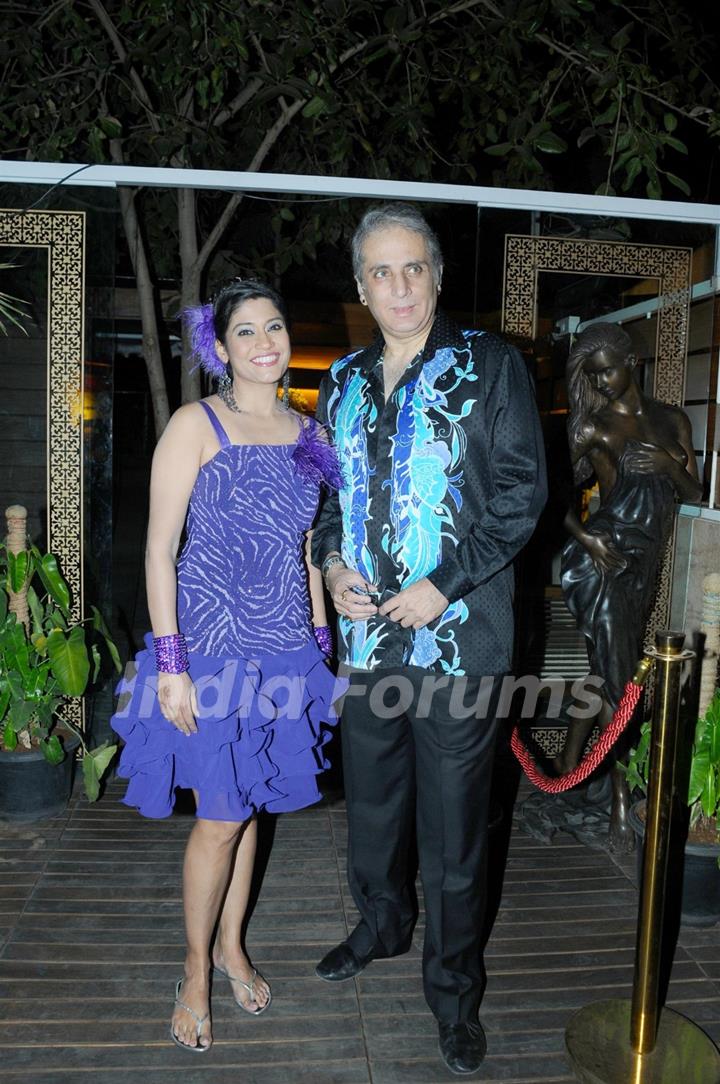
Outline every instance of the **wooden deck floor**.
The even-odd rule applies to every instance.
[[[179,1050],[167,1040],[173,987],[182,970],[180,866],[189,817],[148,823],[117,802],[122,786],[114,784],[95,807],[77,798],[65,816],[39,826],[0,830],[0,1081],[41,1084],[91,1080],[96,1084],[228,1084],[427,1084],[454,1079],[438,1058],[435,1024],[422,996],[419,966],[422,920],[411,953],[395,960],[374,962],[358,980],[337,986],[321,982],[312,973],[317,959],[353,926],[355,918],[344,877],[345,820],[342,802],[279,818],[247,943],[255,962],[273,984],[273,1009],[255,1020],[235,1010],[224,979],[213,990],[214,1046],[202,1059]],[[478,1081],[517,1084],[560,1084],[574,1080],[564,1054],[564,1028],[574,1010],[596,1000],[630,994],[636,907],[632,860],[618,863],[567,838],[547,847],[512,831],[499,904],[487,951],[488,985],[481,1012],[490,1048]],[[720,934],[718,928],[702,931],[682,930],[673,965],[668,1002],[720,1040]],[[498,886],[506,852],[500,829],[494,836],[492,864]]]

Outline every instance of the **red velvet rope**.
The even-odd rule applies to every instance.
[[[630,680],[626,685],[622,699],[609,724],[602,732],[597,742],[576,767],[570,772],[558,777],[549,777],[537,768],[529,752],[520,739],[517,726],[512,730],[511,747],[527,778],[542,791],[553,794],[568,790],[586,779],[597,768],[628,725],[637,705],[643,687]]]

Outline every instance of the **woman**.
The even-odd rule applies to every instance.
[[[184,977],[178,982],[170,1035],[177,1044],[196,1053],[206,1051],[212,1043],[209,1004],[211,966],[229,979],[238,1006],[256,1016],[270,1006],[270,987],[249,963],[240,942],[255,855],[257,810],[279,812],[303,808],[319,799],[315,776],[325,767],[321,747],[334,720],[334,679],[323,658],[330,645],[319,572],[305,568],[304,551],[318,502],[320,483],[335,487],[341,482],[335,456],[315,422],[303,419],[287,406],[287,384],[290,344],[284,303],[275,291],[258,282],[233,280],[218,292],[212,304],[186,313],[197,359],[219,380],[218,393],[176,411],[156,448],[152,468],[146,575],[153,640],[137,658],[137,676],[120,686],[130,696],[112,722],[126,742],[119,772],[130,779],[124,801],[152,818],[171,814],[175,787],[193,788],[198,816],[184,854],[183,895],[187,945]],[[187,514],[187,540],[177,565],[176,554]],[[276,396],[283,382],[284,402]]]
[[[682,410],[646,396],[637,382],[636,359],[629,336],[617,325],[597,323],[592,325],[577,338],[568,358],[569,439],[575,482],[579,485],[594,473],[599,484],[600,505],[583,526],[572,511],[564,521],[572,537],[563,550],[561,582],[566,602],[589,643],[591,673],[604,678],[602,709],[598,719],[574,724],[556,765],[564,772],[576,765],[594,722],[604,728],[612,718],[641,653],[644,632],[654,592],[659,564],[672,526],[675,500],[698,501],[702,491],[697,475],[689,420]],[[615,799],[611,821],[611,842],[619,847],[626,832],[624,801],[618,776],[615,781]]]

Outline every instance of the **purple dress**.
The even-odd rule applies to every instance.
[[[319,437],[314,419],[302,424],[295,445],[233,445],[209,404],[202,402],[219,440],[220,451],[200,469],[190,498],[186,542],[178,563],[178,624],[187,641],[190,675],[196,687],[198,703],[197,733],[186,737],[161,715],[157,698],[157,676],[151,635],[116,690],[122,695],[110,724],[125,741],[118,774],[130,780],[123,801],[149,817],[167,817],[172,811],[176,786],[199,791],[198,816],[212,820],[243,821],[260,809],[278,812],[300,809],[320,799],[315,776],[328,766],[321,749],[337,719],[332,703],[344,689],[331,672],[313,636],[304,562],[305,532],[313,525],[321,484],[337,487],[342,481],[333,450]]]

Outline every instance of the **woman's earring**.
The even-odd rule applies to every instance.
[[[219,388],[227,389],[231,386],[232,382],[231,366],[226,362],[224,374],[219,378],[218,382]]]
[[[290,379],[289,370],[286,370],[282,379],[282,402],[285,409],[288,409],[290,405]]]

